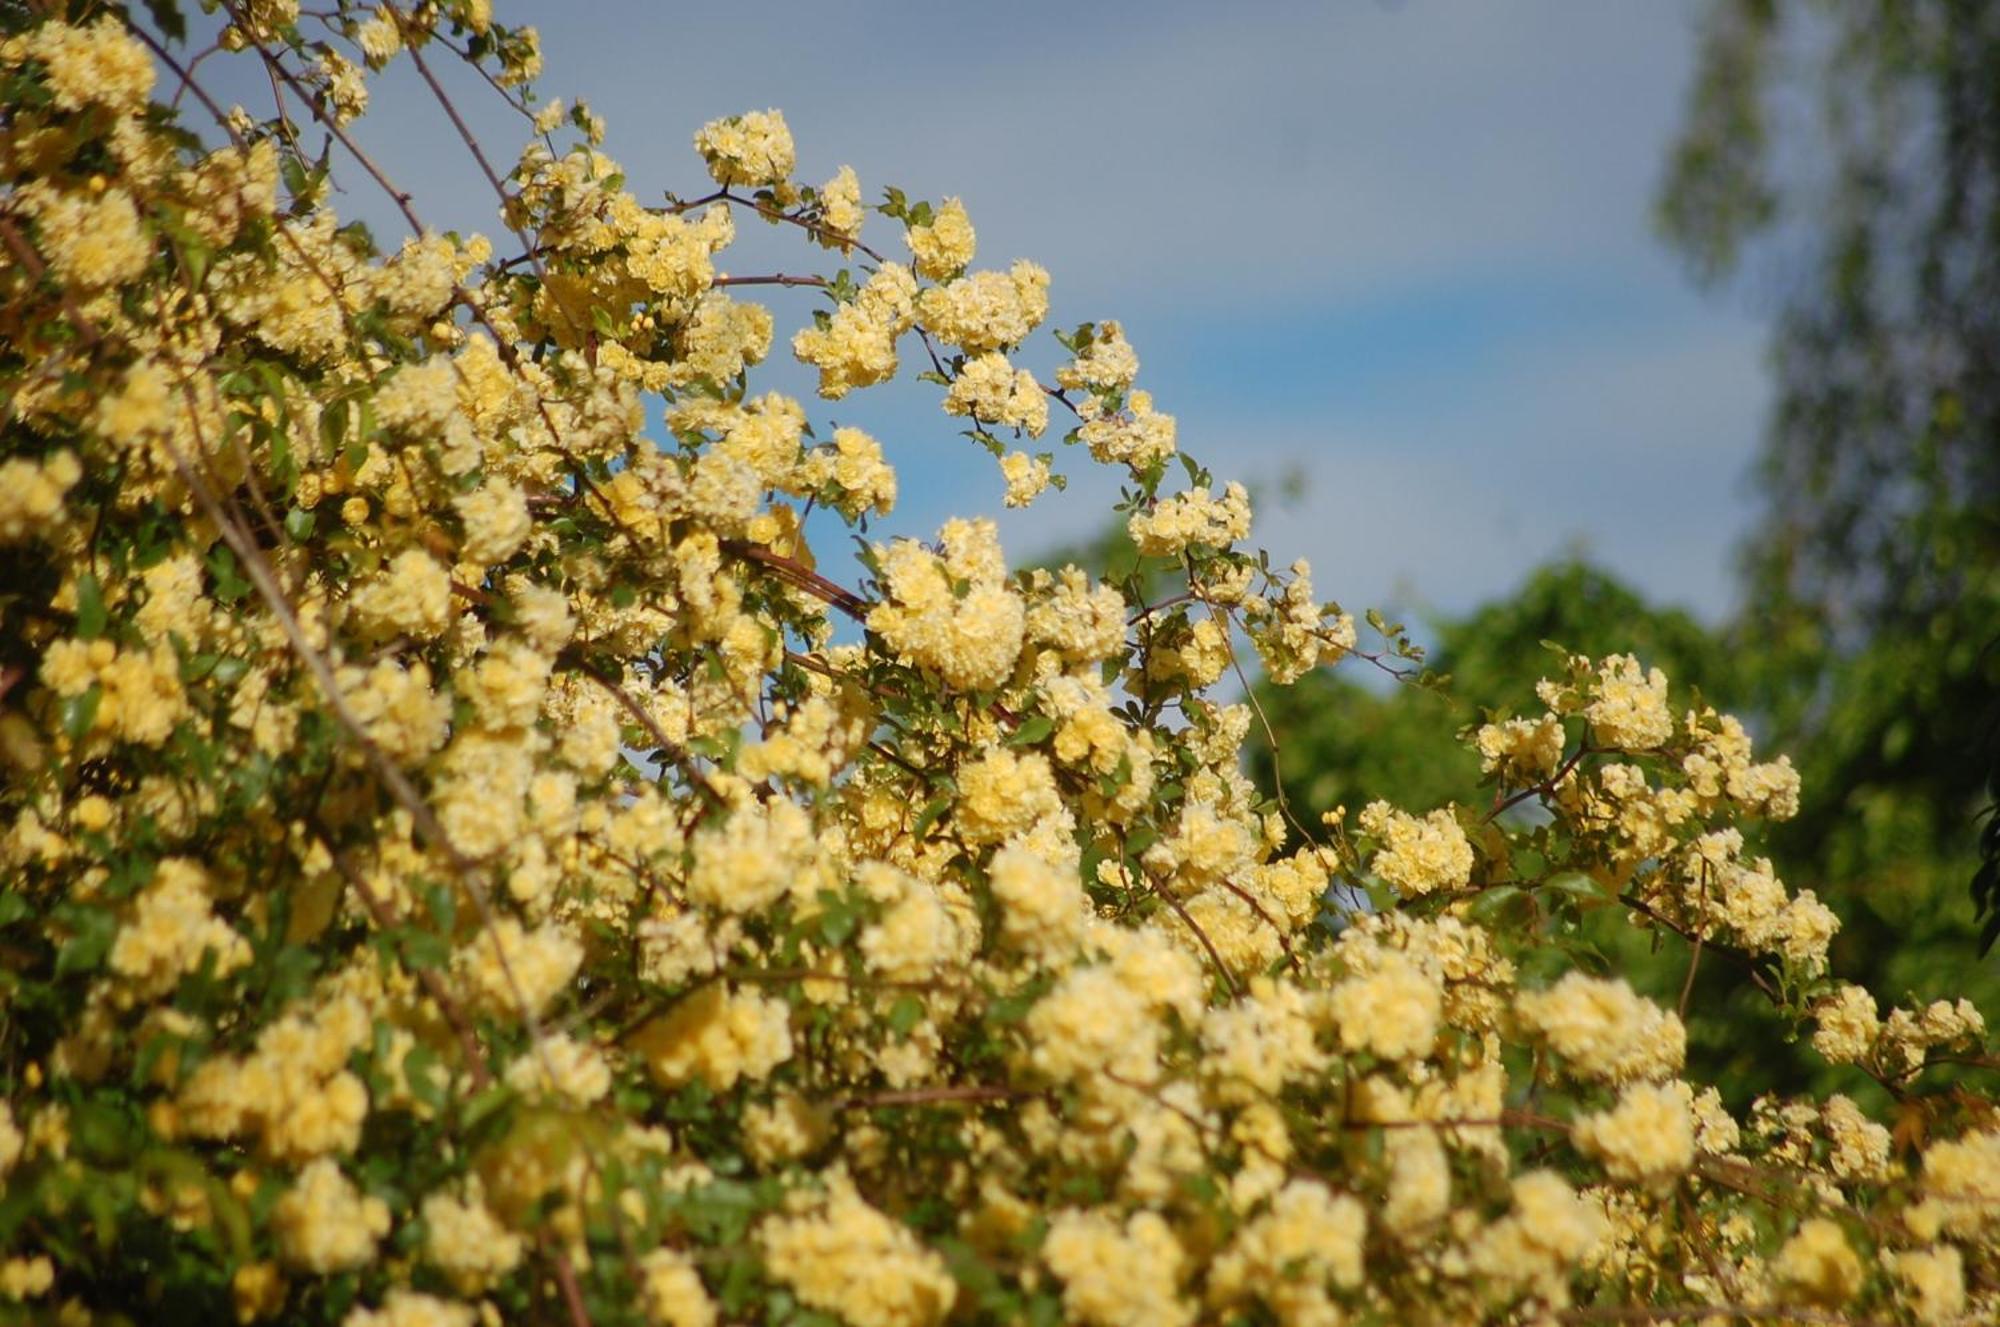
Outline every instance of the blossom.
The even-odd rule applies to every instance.
[[[787,1007],[782,1001],[732,992],[719,983],[704,986],[678,1002],[668,1013],[652,1020],[635,1035],[631,1043],[660,1081],[674,1087],[699,1078],[714,1091],[728,1091],[742,1078],[761,1079],[792,1055],[794,1048]]]
[[[1057,370],[1057,384],[1068,391],[1089,390],[1114,391],[1129,388],[1136,378],[1139,370],[1138,356],[1124,336],[1122,325],[1118,320],[1106,319],[1097,325],[1091,338],[1070,362]]]
[[[474,1007],[497,1017],[537,1017],[568,986],[583,958],[582,946],[566,926],[553,922],[529,929],[513,917],[496,918],[456,954],[454,967]]]
[[[911,541],[900,541],[879,552],[889,599],[869,611],[868,625],[910,662],[936,670],[949,685],[966,690],[991,689],[1006,680],[1020,655],[1027,611],[1020,597],[1001,584],[1002,561],[993,523],[950,521],[941,532],[944,555],[935,554]]]
[[[1247,489],[1232,481],[1219,501],[1206,488],[1192,489],[1159,502],[1149,511],[1135,512],[1128,520],[1128,530],[1140,554],[1155,557],[1176,557],[1193,545],[1221,548],[1248,536],[1251,517]]]
[[[34,216],[43,248],[56,275],[76,286],[90,288],[117,286],[134,280],[143,272],[153,253],[133,197],[123,189],[111,188],[98,193],[73,192],[59,193],[42,186],[23,189],[21,200]]]
[[[1420,819],[1378,800],[1365,808],[1359,821],[1363,831],[1377,836],[1383,843],[1370,862],[1375,873],[1405,896],[1419,896],[1441,890],[1461,889],[1468,884],[1475,859],[1469,842],[1450,809],[1433,810]]]
[[[1628,655],[1611,655],[1601,663],[1593,689],[1593,698],[1583,711],[1598,742],[1607,747],[1629,751],[1648,751],[1661,745],[1673,735],[1672,716],[1667,706],[1667,679],[1660,669],[1643,670],[1636,659]]]
[[[450,576],[444,567],[428,553],[419,549],[407,549],[397,555],[384,570],[357,590],[350,603],[359,624],[381,635],[404,634],[429,638],[442,632],[448,623],[451,603]]]
[[[1861,1287],[1866,1272],[1838,1222],[1822,1217],[1812,1217],[1802,1222],[1794,1235],[1787,1240],[1771,1263],[1773,1277],[1812,1302],[1832,1306],[1847,1305]]]
[[[144,105],[152,89],[155,77],[153,61],[144,48],[120,23],[107,16],[81,28],[62,22],[49,22],[34,28],[26,43],[26,54],[43,63],[53,99],[57,105],[73,112],[95,102],[118,114],[136,111]]]
[[[175,857],[159,864],[153,882],[137,897],[130,920],[118,930],[108,956],[109,967],[127,982],[130,998],[142,1000],[166,995],[181,977],[198,969],[207,961],[217,975],[226,975],[247,965],[252,959],[250,944],[223,920],[214,916],[210,876],[198,863]]]
[[[1048,401],[1034,375],[1026,370],[1016,370],[1001,352],[991,351],[968,360],[950,386],[943,404],[947,414],[969,416],[982,422],[1026,431],[1032,437],[1040,437],[1048,425]]]
[[[1625,1086],[1614,1108],[1578,1119],[1570,1136],[1580,1150],[1599,1159],[1614,1178],[1651,1181],[1671,1178],[1685,1172],[1693,1162],[1695,1146],[1693,1123],[1686,1100],[1675,1084],[1636,1083]]]
[[[989,868],[990,889],[1001,908],[1001,935],[1030,954],[1052,959],[1059,958],[1082,938],[1089,905],[1078,880],[1024,848],[1004,845],[994,855]]]
[[[796,152],[790,131],[781,112],[775,110],[755,111],[710,122],[694,135],[694,146],[708,164],[713,178],[721,185],[780,186],[787,181],[796,163]]]
[[[909,227],[906,238],[913,255],[918,274],[932,280],[946,280],[968,266],[975,255],[975,233],[961,201],[956,197],[945,199],[928,222]]]
[[[375,1260],[378,1241],[389,1232],[391,1218],[387,1205],[379,1198],[363,1195],[330,1159],[320,1158],[308,1164],[290,1189],[279,1200],[272,1216],[280,1254],[287,1265],[322,1275],[357,1268]]]
[[[958,1286],[940,1258],[922,1246],[911,1231],[863,1201],[850,1183],[836,1177],[824,1199],[801,1215],[767,1219],[756,1234],[771,1276],[792,1288],[803,1303],[831,1312],[858,1327],[929,1327],[943,1320],[956,1302]]]
[[[1680,1018],[1636,994],[1623,979],[1598,979],[1572,971],[1546,990],[1521,993],[1515,1009],[1525,1028],[1545,1039],[1550,1048],[1565,1058],[1572,1073],[1584,1078],[1622,1082],[1637,1078],[1657,1078],[1678,1070],[1684,1058],[1686,1034]]]
[[[1297,1179],[1290,1181],[1272,1198],[1268,1210],[1245,1225],[1215,1259],[1210,1279],[1209,1297],[1222,1303],[1245,1298],[1262,1298],[1286,1321],[1330,1316],[1334,1312],[1327,1303],[1327,1283],[1349,1290],[1361,1284],[1364,1268],[1363,1247],[1367,1224],[1365,1209],[1351,1195],[1331,1193],[1322,1183]]]
[[[1021,259],[1007,273],[984,271],[964,276],[945,285],[926,288],[916,299],[917,322],[943,341],[972,355],[1020,344],[1047,317],[1049,275],[1041,266]]]
[[[478,1294],[518,1266],[524,1252],[522,1238],[504,1226],[486,1206],[476,1181],[463,1199],[441,1191],[425,1198],[421,1210],[427,1234],[425,1257],[450,1277],[456,1287],[464,1294]]]
[[[844,241],[858,240],[865,215],[862,205],[859,181],[851,166],[843,166],[834,178],[820,188],[819,197],[824,225]],[[844,242],[840,246],[845,250],[850,246]]]
[[[1175,1291],[1188,1256],[1169,1226],[1156,1212],[1138,1211],[1122,1223],[1102,1212],[1067,1210],[1052,1219],[1040,1256],[1063,1284],[1063,1306],[1071,1321],[1102,1327],[1181,1327],[1194,1321],[1194,1307],[1178,1299]]]
[[[1441,1010],[1441,994],[1437,984],[1410,958],[1392,951],[1382,955],[1373,971],[1341,981],[1326,995],[1327,1009],[1346,1049],[1363,1051],[1385,1059],[1404,1059],[1426,1055],[1437,1032]]]

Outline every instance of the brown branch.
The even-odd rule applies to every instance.
[[[872,988],[966,994],[971,988],[940,979],[902,979],[851,975],[811,968],[724,969],[715,974],[715,979],[760,984],[782,984],[821,981],[839,983],[864,989]]]
[[[503,222],[510,199],[505,188],[478,141],[424,59],[418,45],[406,42],[407,51],[415,67],[485,176],[500,203]],[[534,245],[526,234],[511,226],[530,258],[531,264],[539,276],[543,270]],[[396,13],[392,6],[388,12]]]
[[[656,744],[657,748],[665,752],[692,781],[711,797],[721,800],[721,795],[707,776],[694,762],[693,756],[667,735],[656,720],[627,689],[614,679],[585,664],[578,664],[578,670],[609,692]]]
[[[971,1085],[947,1086],[890,1091],[847,1098],[836,1105],[836,1110],[864,1109],[884,1106],[917,1105],[957,1102],[970,1103],[1027,1099],[1047,1095],[1042,1091],[1001,1086]]]
[[[766,546],[736,539],[721,540],[723,550],[768,568],[793,587],[806,592],[837,608],[856,621],[864,623],[874,604],[801,563]]]
[[[10,217],[0,215],[0,234],[34,282],[39,283],[47,276],[47,270],[39,255],[15,226]],[[73,293],[66,284],[57,282],[61,301],[68,316],[88,345],[93,345],[101,339],[101,333],[77,304]]]
[[[566,1253],[555,1245],[553,1237],[544,1234],[542,1242],[544,1252],[550,1260],[568,1316],[571,1327],[591,1327],[591,1322],[574,1269]]]
[[[1578,749],[1547,779],[1502,799],[1496,794],[1495,804],[1483,819],[1482,823],[1490,823],[1506,811],[1533,796],[1552,794],[1561,783],[1581,762],[1587,755],[1603,753],[1601,749],[1592,747],[1587,742],[1579,745]]]
[[[781,273],[776,274],[745,276],[717,276],[709,283],[716,287],[770,285],[793,287],[806,287],[825,288],[830,284],[825,278],[812,275],[790,275]]]
[[[1775,1006],[1782,1006],[1783,999],[1759,964],[1756,956],[1745,950],[1724,944],[1704,941],[1704,947],[1713,949],[1741,965],[1756,986]],[[1690,931],[1666,917],[1637,896],[1628,893],[1619,895],[1618,902],[1657,923],[1691,944],[1695,943],[1698,933]]]
[[[1198,597],[1193,590],[1173,594],[1167,598],[1146,606],[1128,618],[1126,624],[1128,628],[1136,626],[1148,620],[1155,614],[1183,603],[1194,601]]]
[[[1188,912],[1185,906],[1164,884],[1142,869],[1140,873],[1153,893],[1163,899],[1195,936],[1209,957],[1232,997],[1240,997],[1242,989],[1237,979],[1221,956],[1211,939]]]
[[[1677,1007],[1677,1015],[1685,1024],[1695,982],[1706,939],[1705,933],[1697,932],[1694,939],[1689,963]]]
[[[458,1038],[474,1089],[484,1088],[493,1080],[471,1022],[434,967],[409,965],[429,996],[437,1005]],[[335,843],[333,836],[315,812],[308,812],[308,820],[326,848],[338,872],[355,891],[380,931],[387,935],[395,929],[397,920],[347,856]]]
[[[1831,1311],[1775,1304],[1759,1305],[1724,1303],[1726,1304],[1573,1308],[1556,1312],[1553,1316],[1557,1321],[1569,1323],[1642,1323],[1730,1317],[1763,1320],[1842,1325],[1846,1327],[1888,1327],[1882,1320],[1856,1317]]]

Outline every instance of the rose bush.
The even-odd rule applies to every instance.
[[[216,44],[194,50],[172,0],[0,10],[0,382],[0,614],[0,954],[0,1319],[371,1324],[1057,1321],[1114,1324],[1696,1320],[1988,1322],[2000,1311],[2000,1128],[1990,1096],[1925,1092],[1926,1066],[1983,1056],[1983,1021],[1965,1002],[1890,1009],[1825,970],[1837,917],[1755,854],[1757,826],[1798,809],[1792,767],[1633,657],[1558,657],[1534,711],[1467,730],[1488,779],[1451,806],[1345,808],[1303,825],[1241,773],[1247,652],[1279,683],[1353,656],[1408,673],[1405,643],[1362,655],[1352,620],[1250,546],[1250,497],[1187,458],[1114,320],[1057,334],[1066,358],[1045,379],[1019,361],[1050,313],[1050,274],[1029,261],[981,269],[967,210],[890,191],[870,209],[853,170],[809,187],[777,111],[714,120],[693,139],[714,187],[648,205],[604,154],[595,116],[534,98],[538,42],[475,0],[302,11],[294,0],[220,0]],[[1134,545],[1179,569],[1163,596],[1066,568],[1011,572],[988,519],[892,537],[893,458],[860,427],[817,429],[807,404],[751,386],[780,329],[739,287],[811,286],[820,305],[788,341],[830,401],[915,370],[998,463],[1005,503],[1036,501],[1066,458],[1116,469]],[[1701,962],[1733,964],[1837,1063],[1861,1066],[1898,1105],[1882,1122],[1845,1097],[1731,1104],[1682,1074],[1686,1018],[1595,965],[1575,925],[1610,908]],[[527,148],[494,184],[502,241],[435,233],[351,138],[373,71],[407,60],[460,127],[432,65],[464,60],[518,112]],[[286,111],[315,124],[405,211],[410,237],[386,255],[331,210],[329,176]],[[816,277],[721,275],[738,223],[790,227],[833,268]],[[209,59],[253,61],[284,99],[269,119],[217,103],[203,85]],[[807,527],[864,530],[855,567],[821,569]]]

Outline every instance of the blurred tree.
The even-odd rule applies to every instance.
[[[1277,739],[1277,753],[1256,724],[1251,730],[1252,773],[1267,790],[1282,782],[1295,813],[1308,824],[1338,804],[1354,810],[1379,797],[1418,812],[1466,798],[1479,784],[1478,760],[1451,734],[1492,714],[1536,713],[1535,682],[1558,669],[1548,643],[1595,656],[1631,652],[1725,711],[1739,707],[1752,678],[1729,642],[1682,610],[1657,607],[1605,570],[1572,558],[1539,568],[1514,592],[1459,618],[1431,622],[1431,667],[1452,679],[1444,690],[1366,684],[1351,670],[1317,673],[1289,689],[1259,688],[1259,702]],[[1785,1025],[1738,971],[1717,960],[1700,967],[1689,1008],[1691,1060],[1714,1081],[1729,1084],[1738,1105],[1752,1093],[1823,1077],[1815,1058],[1785,1045]],[[1601,915],[1586,931],[1600,961],[1655,998],[1674,1006],[1686,982],[1690,955],[1675,945],[1655,949],[1627,937],[1615,918]],[[1857,1087],[1839,1074],[1840,1087]]]
[[[1985,0],[1713,0],[1682,134],[1671,153],[1658,207],[1662,229],[1704,282],[1721,283],[1748,264],[1768,265],[1780,292],[1772,361],[1778,398],[1757,473],[1766,509],[1743,550],[1743,614],[1713,634],[1682,614],[1656,610],[1603,573],[1573,562],[1537,571],[1516,595],[1434,627],[1436,668],[1451,674],[1460,723],[1530,706],[1547,639],[1591,654],[1629,650],[1754,720],[1763,747],[1792,753],[1805,779],[1804,811],[1767,845],[1787,880],[1830,899],[1847,924],[1833,951],[1837,971],[1889,994],[1969,995],[1992,1017],[2000,1014],[2000,965],[1974,957],[2000,930],[2000,831],[1986,834],[1978,898],[1991,915],[1982,938],[1964,891],[1982,865],[1978,813],[2000,788],[2000,252],[2000,7]],[[1418,808],[1462,796],[1477,774],[1466,752],[1437,740],[1439,694],[1400,688],[1384,693],[1325,675],[1265,704],[1283,752],[1257,758],[1260,778],[1279,772],[1302,814],[1382,796]],[[1691,1029],[1693,1054],[1749,1091],[1824,1075],[1813,1056],[1787,1051],[1753,998],[1719,1004],[1706,994],[1694,1003],[1711,1014]],[[1642,986],[1671,998],[1685,973],[1686,955],[1611,954]],[[1711,964],[1701,983],[1727,983],[1727,969]]]
[[[1273,789],[1278,775],[1300,820],[1381,797],[1417,810],[1464,798],[1478,781],[1476,761],[1447,734],[1490,711],[1523,712],[1552,660],[1542,641],[1595,655],[1628,651],[1753,722],[1763,749],[1790,752],[1805,777],[1804,811],[1765,844],[1789,884],[1816,889],[1846,920],[1833,952],[1836,971],[1890,995],[1965,996],[2000,1018],[2000,964],[1975,957],[1982,936],[1964,891],[1978,871],[1989,946],[2000,925],[2000,830],[1980,838],[1979,810],[2000,795],[2000,4],[1972,0],[1711,0],[1682,134],[1671,151],[1658,205],[1662,230],[1704,283],[1723,283],[1749,263],[1770,265],[1780,293],[1772,360],[1778,398],[1756,474],[1766,507],[1742,554],[1743,613],[1713,632],[1684,613],[1656,608],[1605,572],[1573,559],[1537,570],[1516,594],[1432,626],[1432,667],[1453,677],[1449,690],[1363,685],[1349,669],[1258,696],[1279,746],[1257,740],[1252,773]],[[1723,963],[1700,971],[1690,1055],[1745,1094],[1815,1078],[1870,1091],[1781,1040],[1781,1026]],[[1605,956],[1655,996],[1673,1001],[1686,977],[1687,954],[1611,951]],[[1063,556],[1123,577],[1135,570],[1119,529]]]
[[[1721,281],[1744,265],[1756,239],[1779,277],[1780,305],[1772,359],[1778,396],[1758,474],[1768,507],[1745,552],[1746,615],[1731,631],[1773,738],[1796,754],[1813,795],[1777,843],[1795,881],[1837,896],[1850,920],[1842,956],[1896,987],[1948,983],[1971,959],[1945,942],[1968,931],[1961,892],[1978,865],[1976,814],[1997,759],[2000,686],[2000,8],[1986,0],[1713,0],[1683,134],[1672,152],[1660,199],[1661,228],[1707,282]],[[2000,899],[1989,895],[1983,950],[2000,934]]]
[[[1278,772],[1297,813],[1309,823],[1338,804],[1357,810],[1370,799],[1385,798],[1407,808],[1425,809],[1464,797],[1479,781],[1478,759],[1452,736],[1454,730],[1479,722],[1485,712],[1520,713],[1536,707],[1534,683],[1555,670],[1557,660],[1543,642],[1598,656],[1625,651],[1666,670],[1677,685],[1696,687],[1721,708],[1730,708],[1742,689],[1720,640],[1684,611],[1656,609],[1612,575],[1577,558],[1539,568],[1514,595],[1488,603],[1464,618],[1434,621],[1429,665],[1452,680],[1445,690],[1365,685],[1351,669],[1318,672],[1288,689],[1260,689],[1260,701],[1279,740]],[[1269,784],[1273,768],[1268,742],[1258,741],[1252,771]]]

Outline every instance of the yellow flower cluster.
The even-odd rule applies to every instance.
[[[975,233],[961,200],[948,197],[935,211],[929,222],[909,227],[906,237],[919,276],[935,281],[945,281],[962,271],[973,260],[976,250]]]
[[[82,468],[73,452],[60,450],[41,458],[14,457],[0,463],[0,543],[18,543],[43,532],[61,512],[64,496],[82,478]]]
[[[926,288],[917,298],[915,308],[919,324],[941,340],[974,355],[1019,344],[1046,319],[1049,307],[1049,275],[1045,269],[1027,260],[1018,260],[1008,272],[984,271],[964,276],[943,285]]]
[[[304,9],[289,0],[228,0],[217,44],[164,79],[171,1],[74,24],[30,6],[0,45],[0,224],[19,263],[0,274],[0,536],[14,593],[0,596],[0,1079],[0,1301],[60,1322],[144,1321],[174,1304],[311,1327],[454,1327],[554,1317],[695,1327],[784,1317],[852,1323],[1545,1322],[1572,1316],[1831,1316],[1945,1325],[2000,1317],[2000,1137],[1977,1087],[1929,1091],[1934,1066],[1986,1057],[1983,1011],[1949,998],[1890,1009],[1828,974],[1833,910],[1783,883],[1756,835],[1799,809],[1798,773],[1631,656],[1565,658],[1532,712],[1468,729],[1494,808],[1469,789],[1422,815],[1369,798],[1309,829],[1246,773],[1256,709],[1223,693],[1240,665],[1284,686],[1354,649],[1354,622],[1316,594],[1310,568],[1251,550],[1248,491],[1189,462],[1190,488],[1162,487],[1180,442],[1118,321],[1076,325],[1047,384],[1027,343],[1051,316],[1049,274],[1031,261],[982,272],[964,206],[887,201],[906,228],[908,266],[868,247],[856,173],[804,186],[790,129],[775,110],[715,120],[696,134],[691,197],[628,185],[588,104],[530,97],[540,38],[471,0]],[[827,401],[895,377],[909,335],[944,408],[998,456],[1011,506],[1061,487],[1051,455],[1005,450],[998,429],[1061,440],[1116,471],[1142,571],[1101,580],[1080,567],[1009,569],[992,520],[950,519],[928,544],[895,525],[897,445],[759,382],[780,318],[743,291],[781,284],[821,303],[788,337]],[[375,71],[468,63],[435,87],[498,96],[532,139],[501,178],[501,243],[410,226],[380,246],[331,210],[360,183],[301,151],[367,114]],[[1704,964],[1737,963],[1836,1067],[1856,1066],[1899,1098],[1895,1132],[1863,1088],[1738,1100],[1693,1079],[1674,994],[1572,969],[1589,928],[1635,926]],[[740,213],[772,223],[844,269],[722,276]],[[205,84],[233,59],[282,91],[283,108],[226,110]],[[861,535],[860,571],[829,556],[842,525]]]
[[[677,1086],[698,1079],[716,1091],[727,1091],[743,1078],[762,1079],[792,1055],[794,1048],[787,1005],[755,995],[732,992],[719,982],[704,986],[678,1003],[670,1012],[648,1023],[630,1041],[633,1048],[662,1083]]]
[[[279,1199],[272,1217],[280,1254],[287,1267],[323,1274],[363,1267],[376,1258],[378,1241],[388,1233],[391,1224],[390,1211],[382,1199],[362,1194],[331,1159],[319,1158],[307,1164],[292,1187]]]
[[[1231,482],[1218,501],[1207,488],[1191,489],[1160,502],[1150,510],[1137,512],[1128,520],[1128,530],[1139,552],[1145,556],[1177,557],[1194,545],[1220,549],[1249,536],[1251,514],[1247,490],[1239,483]]]
[[[729,117],[706,124],[694,137],[695,148],[708,163],[712,175],[719,184],[764,187],[782,186],[789,181],[797,159],[792,136],[781,112],[770,110]]]
[[[772,1275],[793,1289],[803,1303],[835,1314],[856,1327],[930,1327],[944,1320],[956,1301],[958,1287],[940,1258],[917,1242],[911,1232],[871,1206],[841,1177],[835,1176],[825,1197],[796,1215],[773,1217],[761,1225],[757,1236]]]
[[[870,611],[867,621],[907,663],[934,670],[953,688],[977,690],[996,688],[1011,675],[1022,648],[1026,610],[1021,598],[1004,584],[1004,564],[993,522],[952,520],[939,531],[940,553],[905,539],[878,551],[888,600]]]
[[[1686,1034],[1681,1019],[1634,992],[1622,979],[1593,978],[1573,971],[1545,990],[1521,993],[1514,1007],[1523,1027],[1561,1057],[1570,1072],[1583,1078],[1623,1083],[1638,1079],[1657,1079],[1678,1072],[1685,1058]]]
[[[820,370],[819,395],[837,401],[855,388],[875,385],[891,379],[899,368],[896,340],[914,324],[916,316],[916,282],[907,267],[887,262],[862,286],[854,301],[840,305],[822,327],[802,328],[793,338],[792,345],[797,359]]]
[[[971,417],[978,421],[1026,431],[1032,437],[1040,437],[1048,425],[1048,401],[1032,372],[1015,369],[1001,352],[991,351],[969,360],[953,381],[944,401],[945,413]]]
[[[1379,800],[1364,809],[1358,821],[1362,831],[1378,838],[1382,845],[1371,860],[1372,870],[1404,896],[1416,897],[1442,890],[1462,889],[1469,883],[1475,859],[1471,845],[1450,808],[1437,808],[1420,819]]]

